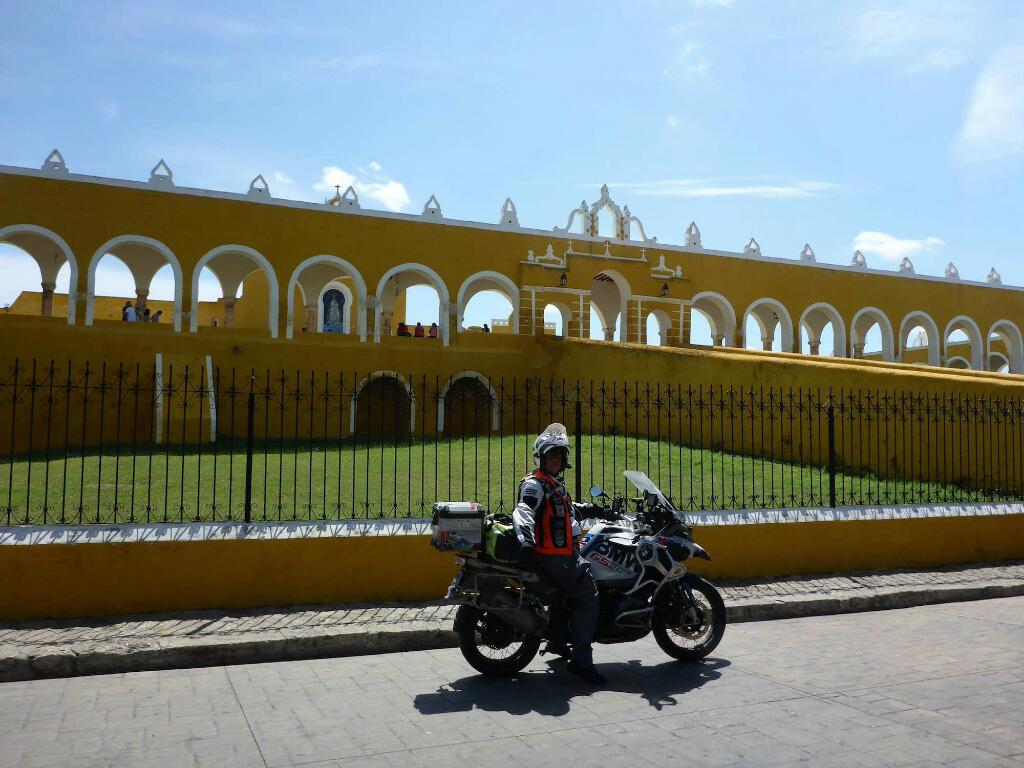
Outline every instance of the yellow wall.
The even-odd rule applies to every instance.
[[[453,557],[435,552],[424,535],[327,538],[144,543],[7,545],[0,548],[0,620],[93,616],[171,610],[438,599],[442,597],[454,571]],[[709,563],[694,563],[694,569],[717,579],[903,567],[921,567],[973,562],[990,562],[1024,557],[1024,515],[1003,515],[844,522],[819,522],[697,527],[695,537],[715,558]]]

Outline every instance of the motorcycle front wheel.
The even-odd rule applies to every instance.
[[[490,676],[506,676],[520,672],[531,662],[538,652],[541,639],[535,636],[529,636],[507,624],[495,615],[469,605],[461,605],[456,613],[455,626],[461,652],[469,664],[480,673]]]
[[[660,648],[670,656],[681,661],[696,661],[705,657],[715,649],[723,637],[726,624],[726,613],[724,602],[716,588],[708,581],[694,574],[687,574],[684,579],[691,589],[698,611],[689,612],[689,601],[681,586],[674,587],[675,594],[668,594],[668,600],[661,610],[656,610],[652,618],[652,632]]]

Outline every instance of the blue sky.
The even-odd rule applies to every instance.
[[[38,166],[52,147],[60,147],[72,171],[142,180],[162,156],[182,185],[244,191],[255,174],[264,173],[275,196],[321,201],[333,183],[355,183],[364,206],[418,212],[432,193],[451,217],[496,222],[502,200],[513,197],[523,226],[564,226],[568,211],[606,182],[661,242],[680,243],[689,220],[698,221],[706,247],[739,251],[752,235],[767,255],[795,258],[806,241],[820,260],[847,263],[858,245],[872,266],[893,267],[907,254],[921,273],[940,274],[952,260],[966,279],[982,279],[994,265],[1007,283],[1024,284],[1019,228],[1024,202],[1024,2],[817,2],[689,0],[612,3],[146,3],[0,3],[0,164]],[[5,250],[0,304],[39,281]],[[99,280],[113,289],[121,278],[113,265]]]

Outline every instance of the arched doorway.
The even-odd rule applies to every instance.
[[[693,298],[691,308],[691,319],[689,340],[690,344],[709,344],[715,346],[735,346],[736,315],[732,305],[721,294],[707,291],[696,294]]]
[[[663,346],[667,345],[671,328],[671,320],[668,314],[662,310],[654,310],[647,314],[645,322],[645,341],[648,346]]]
[[[360,341],[366,341],[366,287],[362,275],[350,262],[333,255],[322,254],[305,259],[295,269],[290,277],[287,291],[286,332],[288,338],[293,337],[297,329],[320,332],[348,334],[358,334]],[[331,313],[336,308],[337,317],[333,319]]]
[[[434,322],[438,327],[438,337],[444,345],[448,344],[449,295],[445,283],[435,271],[421,264],[407,263],[388,270],[378,283],[375,319],[375,340],[379,341],[382,337],[397,335],[399,323],[404,322],[412,329],[418,321],[426,328]],[[423,295],[411,297],[406,295],[410,288],[416,288],[424,286]],[[432,300],[436,294],[436,305]]]
[[[95,318],[103,315],[105,319],[121,320],[120,307],[104,302],[99,312],[97,306],[97,280],[100,263],[106,258],[113,257],[124,265],[130,273],[134,288],[134,304],[143,312],[146,308],[154,278],[163,270],[169,271],[167,287],[170,288],[171,310],[171,320],[176,331],[181,329],[183,277],[181,267],[174,253],[162,242],[146,237],[134,235],[127,235],[114,238],[103,245],[95,252],[88,266],[85,325],[92,325]],[[133,300],[132,295],[111,298]],[[128,293],[122,290],[117,293]]]
[[[590,296],[592,312],[591,325],[591,337],[609,341],[628,341],[630,337],[626,315],[627,303],[632,294],[628,281],[619,273],[613,270],[604,270],[593,277]],[[599,327],[595,328],[594,320],[596,319]]]
[[[6,284],[19,287],[39,285],[41,289],[38,306],[38,314],[45,316],[66,316],[69,324],[74,324],[76,315],[78,268],[77,261],[69,246],[60,237],[50,230],[34,225],[13,225],[0,229],[0,263],[5,262],[3,270]],[[38,271],[28,268],[20,270],[21,254],[26,254],[34,261]],[[55,300],[59,290],[67,294],[66,301]],[[15,295],[12,291],[9,301],[13,306],[21,292]],[[32,306],[26,306],[22,309],[26,313],[37,313]]]
[[[389,371],[381,371],[372,374],[361,382],[352,395],[354,402],[350,411],[352,418],[351,431],[359,435],[384,440],[406,438],[415,431],[415,397],[413,391],[404,378],[397,373]]]
[[[544,328],[545,334],[563,337],[568,335],[570,325],[572,317],[572,312],[568,305],[561,302],[553,302],[546,305],[543,312]]]
[[[984,346],[980,330],[975,321],[969,317],[961,315],[954,318],[948,323],[945,329],[943,339],[943,351],[947,361],[947,366],[951,367],[949,360],[958,357],[968,360],[971,370],[984,370]],[[956,346],[965,351],[955,350]]]
[[[222,296],[222,323],[224,327],[232,327],[258,329],[267,328],[272,338],[276,338],[278,334],[279,287],[276,275],[268,260],[260,253],[246,246],[238,245],[225,245],[214,249],[203,256],[196,265],[192,277],[192,308],[190,326],[192,332],[197,331],[200,324],[199,305],[199,287],[200,277],[204,269],[209,269],[215,276],[220,284]]]
[[[745,310],[743,323],[746,348],[768,351],[793,352],[793,324],[787,309],[777,299],[763,298],[755,301]],[[750,330],[756,330],[759,335],[757,340],[749,338]]]
[[[928,313],[921,311],[913,311],[905,316],[900,325],[899,352],[898,361],[903,362],[908,362],[908,356],[919,356],[922,352],[927,358],[923,361],[932,366],[940,366],[939,330],[934,320]]]
[[[443,387],[440,397],[442,405],[438,412],[438,432],[451,436],[478,435],[498,429],[500,416],[497,394],[486,377],[474,371],[463,371],[452,376]]]
[[[990,356],[993,352],[993,342],[1001,342],[1004,348],[1008,372],[1017,374],[1024,373],[1024,340],[1018,326],[1010,320],[1000,320],[993,324],[987,336]]]
[[[858,359],[877,356],[882,361],[890,362],[894,361],[893,348],[893,335],[891,323],[885,314],[875,307],[864,307],[855,314],[850,326],[851,357]]]
[[[811,355],[825,354],[835,357],[846,357],[846,330],[841,315],[835,307],[826,303],[816,303],[807,308],[800,318],[801,352]]]
[[[458,332],[467,329],[482,329],[485,323],[493,331],[497,328],[515,334],[519,333],[519,289],[511,279],[500,273],[489,271],[483,271],[475,274],[466,279],[460,288],[457,298]]]

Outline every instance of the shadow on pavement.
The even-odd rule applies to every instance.
[[[719,678],[730,662],[724,659],[709,658],[700,662],[688,664],[669,662],[653,666],[645,665],[638,660],[596,665],[608,682],[602,686],[590,686],[567,672],[560,660],[548,661],[548,670],[524,672],[509,678],[493,678],[477,675],[461,678],[439,688],[435,693],[419,694],[413,700],[414,707],[423,715],[469,711],[475,708],[518,715],[534,712],[552,717],[567,714],[572,699],[602,690],[639,695],[656,709],[677,704],[677,697]]]

